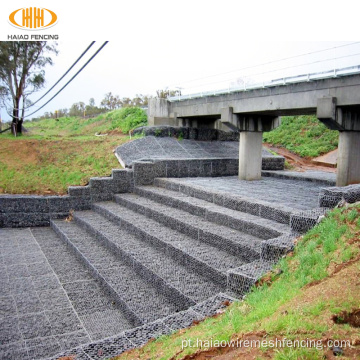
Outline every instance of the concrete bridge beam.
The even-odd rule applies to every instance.
[[[233,114],[233,109],[232,107],[228,107],[226,108],[222,108],[221,111],[221,115],[220,122],[224,125],[228,127],[230,129],[234,131],[238,131],[238,126],[237,119],[235,114]]]
[[[232,130],[237,131],[269,131],[274,129],[280,125],[280,118],[276,116],[269,116],[254,114],[238,114],[234,113],[232,107],[221,108],[221,123],[227,126]]]
[[[241,115],[237,115],[238,129],[239,131],[262,132],[266,131],[270,131],[276,128],[280,125],[280,118],[275,116],[267,116],[254,114],[246,115]]]

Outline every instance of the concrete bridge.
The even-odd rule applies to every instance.
[[[149,125],[162,125],[185,126],[203,128],[214,128],[230,131],[240,131],[239,162],[239,178],[245,180],[255,180],[261,178],[261,160],[262,132],[271,130],[279,126],[281,116],[313,114],[330,129],[339,131],[339,143],[337,181],[337,186],[344,186],[349,184],[360,183],[360,65],[337,73],[334,77],[311,80],[309,76],[300,76],[280,82],[272,82],[261,88],[249,89],[203,96],[199,94],[192,99],[190,96],[166,99],[152,99],[148,109]]]

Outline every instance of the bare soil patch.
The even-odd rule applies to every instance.
[[[278,147],[268,144],[263,144],[265,148],[275,152],[279,155],[284,156],[287,162],[291,165],[295,171],[303,172],[307,170],[316,170],[334,173],[336,172],[336,168],[318,165],[312,162],[312,158],[303,158],[295,154],[284,148]]]

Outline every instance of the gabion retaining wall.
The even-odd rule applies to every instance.
[[[236,175],[238,171],[238,159],[189,159],[169,160],[134,161],[133,169],[113,169],[111,177],[95,177],[90,179],[89,186],[69,186],[67,196],[4,195],[0,195],[0,227],[14,227],[49,226],[51,219],[63,218],[69,215],[70,210],[88,210],[93,202],[112,200],[114,194],[132,192],[135,185],[146,185],[153,184],[155,177],[203,177]],[[283,158],[268,157],[263,159],[263,168],[277,169],[283,166]]]
[[[216,159],[177,159],[179,160],[170,159],[148,160],[144,159],[133,163],[134,177],[135,185],[148,185],[153,184],[155,178],[171,178],[194,177],[206,177],[229,176],[233,176],[238,174],[238,159],[226,158],[220,158]],[[262,169],[282,170],[284,165],[284,158],[280,157],[264,157],[262,160]]]
[[[111,200],[114,193],[120,193],[132,191],[133,181],[133,171],[127,169],[113,170],[111,177],[91,178],[88,186],[70,186],[68,189],[68,195],[64,196],[44,196],[22,195],[0,195],[0,227],[21,227],[50,226],[50,219],[66,218],[71,210],[85,210],[90,209],[93,202],[105,200]]]
[[[184,127],[179,127],[167,126],[146,126],[135,129],[132,133],[134,135],[154,136],[159,137],[176,137],[186,139],[198,140],[205,141],[239,141],[239,132],[226,132],[221,130],[211,129],[207,129]]]
[[[319,207],[327,207],[331,208],[336,206],[340,202],[344,201],[348,203],[352,203],[360,201],[360,184],[355,184],[342,187],[330,187],[322,190],[319,195]]]
[[[238,162],[239,156],[239,143],[234,141],[202,141],[186,139],[178,139],[174,137],[163,137],[147,136],[126,143],[116,148],[115,154],[120,163],[123,167],[131,167],[135,161],[150,160],[197,160],[206,159],[210,160],[223,159],[231,159]],[[262,150],[262,157],[267,159],[263,163],[263,170],[284,170],[284,158],[273,154],[264,148]]]
[[[89,233],[109,251],[135,270],[136,274],[159,289],[178,308],[178,312],[149,318],[149,322],[134,329],[126,330],[115,336],[86,344],[60,354],[55,357],[77,355],[77,359],[97,358],[102,359],[117,355],[126,350],[143,344],[151,338],[188,326],[206,316],[216,313],[217,309],[225,306],[224,301],[233,300],[231,294],[242,297],[262,275],[271,269],[275,262],[294,247],[294,239],[317,223],[320,217],[340,201],[354,202],[360,200],[360,184],[341,188],[333,187],[323,188],[319,196],[319,208],[307,211],[293,211],[269,203],[222,193],[214,189],[207,190],[199,187],[175,184],[181,180],[162,179],[157,177],[179,177],[179,174],[186,174],[184,160],[136,161],[132,170],[113,170],[111,178],[92,178],[88,186],[82,187],[70,187],[68,196],[61,197],[21,196],[8,196],[0,197],[0,219],[9,223],[16,227],[28,221],[33,227],[36,222],[46,225],[50,218],[63,217],[68,214],[69,209],[78,210],[93,208],[107,210],[107,218],[116,217],[117,213],[110,214],[110,206],[116,206],[115,202],[92,205],[93,201],[114,200],[134,212],[134,217],[127,218],[121,209],[121,222],[125,229],[148,238],[159,246],[159,239],[155,240],[153,234],[148,234],[150,221],[153,219],[192,238],[192,232],[198,228],[207,232],[205,242],[211,240],[210,244],[218,244],[220,249],[226,247],[228,253],[232,254],[232,247],[227,247],[227,235],[211,236],[210,225],[202,229],[201,221],[182,223],[189,217],[182,216],[182,210],[187,211],[186,201],[175,195],[171,205],[174,209],[174,214],[160,210],[169,203],[164,191],[137,187],[139,185],[154,184],[185,193],[191,197],[214,203],[205,214],[203,218],[220,225],[226,219],[227,227],[232,219],[232,211],[216,211],[215,203],[229,209],[251,214],[291,225],[291,230],[279,236],[278,228],[264,230],[260,225],[254,227],[253,231],[263,240],[255,257],[243,247],[241,253],[247,254],[246,258],[251,261],[221,274],[221,281],[226,283],[227,290],[231,296],[220,294],[201,302],[195,301],[167,280],[163,279],[162,272],[156,272],[154,268],[145,266],[131,251],[118,247],[111,239],[112,232],[116,238],[120,237],[117,231],[111,231],[111,226],[101,220],[101,226],[107,229],[106,234],[99,231],[86,215],[74,215],[75,223],[60,222],[68,229],[69,235],[65,239],[63,230],[58,232],[75,253],[93,273],[94,277],[102,281],[103,290],[111,290],[105,283],[112,279],[104,269],[98,271],[92,265],[97,258],[106,259],[96,247],[92,248],[87,241],[74,237],[71,228],[80,223],[81,233]],[[223,166],[224,171],[232,171],[233,158],[223,164],[224,159],[199,159],[187,167],[187,177],[191,168],[191,176],[217,176],[217,166]],[[134,324],[139,325],[144,321],[129,305],[130,317],[134,316]],[[198,201],[191,202],[192,208],[201,211],[205,205]],[[134,219],[138,219],[145,211],[150,220],[146,223],[142,219],[138,225]],[[125,307],[127,302],[114,293],[112,297]],[[176,249],[163,241],[168,253],[176,252]],[[244,227],[251,219],[247,217],[242,219]],[[138,194],[146,199],[144,203],[137,199]],[[191,263],[194,269],[198,271],[198,264]],[[136,193],[113,196],[115,193]],[[178,255],[184,257],[183,249]],[[149,252],[143,251],[148,258]],[[165,236],[168,240],[174,236]],[[161,301],[161,310],[165,306]],[[222,263],[229,264],[228,259]],[[152,200],[159,205],[152,204]]]
[[[226,307],[225,303],[236,301],[236,299],[226,294],[220,293],[210,298],[191,307],[187,310],[179,312],[158,320],[133,329],[127,330],[115,336],[80,346],[66,352],[60,353],[55,356],[48,359],[56,360],[62,357],[71,356],[76,356],[76,359],[107,359],[119,355],[125,351],[143,345],[151,339],[156,338],[162,335],[167,335],[177,330],[191,326],[195,322],[201,321],[206,317],[215,315],[220,310]]]

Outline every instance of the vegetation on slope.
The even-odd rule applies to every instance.
[[[93,135],[96,133],[117,132],[125,134],[129,133],[129,131],[137,127],[147,125],[147,117],[146,113],[143,109],[135,107],[126,107],[128,108],[117,109],[93,118],[69,117],[62,117],[58,119],[44,119],[26,122],[24,125],[26,129],[30,130],[30,133],[45,136],[68,136]]]
[[[121,167],[113,152],[115,148],[130,139],[125,133],[138,126],[146,125],[147,119],[144,110],[132,107],[112,111],[94,118],[86,119],[75,117],[65,117],[58,119],[44,119],[25,123],[25,127],[28,131],[25,135],[16,138],[8,134],[1,134],[0,139],[0,193],[25,194],[66,194],[69,185],[85,185],[92,176],[109,176],[112,169]],[[95,136],[96,133],[101,134],[109,134],[109,136]]]
[[[198,359],[213,358],[224,353],[229,353],[229,358],[259,359],[271,357],[278,360],[285,359],[322,359],[331,352],[327,347],[327,340],[347,340],[352,345],[360,345],[360,335],[358,329],[348,324],[340,323],[346,318],[345,314],[360,308],[360,203],[346,207],[337,209],[329,213],[322,222],[298,240],[295,250],[277,264],[273,272],[264,277],[263,284],[253,288],[243,301],[232,304],[222,315],[206,319],[202,323],[150,342],[142,348],[125,353],[115,359],[121,360],[140,359],[178,359],[185,358]],[[263,346],[259,348],[218,348],[207,351],[207,346],[198,346],[197,338],[205,343],[211,340],[225,341],[253,339],[264,340],[287,339],[291,341],[299,340],[312,340],[314,345],[310,347],[279,347]],[[360,354],[359,346],[351,349],[343,346],[344,354],[356,359]],[[195,346],[181,348],[185,341]]]
[[[337,148],[338,144],[338,131],[330,130],[314,116],[303,115],[305,116],[297,116],[281,117],[281,125],[276,129],[270,132],[264,133],[263,138],[264,142],[272,144],[272,145],[284,147],[290,151],[302,157],[316,157],[333,150]]]
[[[144,110],[140,108],[133,107],[129,108],[124,108],[119,110],[115,110],[107,113],[104,118],[105,122],[110,124],[110,130],[114,130],[119,129],[124,133],[129,133],[129,131],[141,126],[147,126],[147,116]]]
[[[121,167],[113,153],[113,149],[129,138],[124,136],[84,138],[54,138],[40,139],[23,137],[1,139],[0,144],[0,193],[23,194],[66,194],[69,185],[85,185],[92,176],[109,176],[112,169]]]
[[[113,154],[113,149],[129,139],[125,134],[136,127],[147,125],[146,113],[143,109],[134,107],[127,107],[108,112],[94,118],[64,117],[57,119],[44,119],[26,122],[24,126],[29,131],[19,139],[5,133],[0,135],[0,193],[10,193],[65,194],[69,185],[81,185],[87,183],[91,176],[106,176],[110,174],[113,167],[121,167]],[[268,133],[264,133],[264,141],[280,146],[284,146],[291,151],[303,156],[313,157],[336,148],[338,139],[338,132],[328,130],[314,116],[282,117],[282,125],[277,129]],[[99,138],[94,134],[110,134]]]

